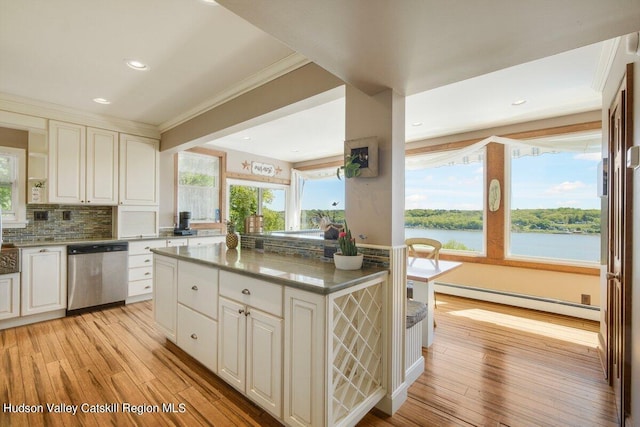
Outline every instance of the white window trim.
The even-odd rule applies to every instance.
[[[26,215],[26,151],[27,150],[9,147],[0,147],[0,153],[13,156],[17,158],[16,183],[17,193],[15,210],[14,208],[15,217],[10,219],[3,218],[2,221],[3,228],[25,228],[27,224]]]

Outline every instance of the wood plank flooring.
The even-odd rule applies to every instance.
[[[153,326],[150,301],[42,323],[0,331],[0,426],[161,426],[165,425],[276,426],[278,422],[173,345],[167,343]],[[408,400],[392,418],[376,410],[371,411],[359,425],[368,426],[617,426],[613,396],[602,375],[595,347],[597,323],[447,296],[438,296],[437,323],[435,344],[425,352],[425,372],[410,389]],[[100,412],[52,413],[46,403],[76,405],[87,403]],[[10,413],[4,406],[8,404],[44,405],[41,411],[26,414]],[[162,404],[173,404],[176,412],[162,412]],[[133,405],[128,412],[123,412],[124,402]],[[113,406],[115,402],[119,412],[108,412]],[[160,412],[151,412],[157,404]]]

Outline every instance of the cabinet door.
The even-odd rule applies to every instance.
[[[288,287],[285,289],[284,330],[284,413],[282,417],[286,425],[295,426],[325,425],[325,394],[326,338],[325,334],[326,300],[324,296]]]
[[[118,193],[118,133],[101,129],[87,128],[86,157],[86,203],[101,205],[117,205]]]
[[[217,325],[215,321],[181,304],[178,304],[178,322],[177,345],[205,366],[215,373],[217,369]]]
[[[17,317],[20,315],[20,276],[19,272],[14,274],[10,274],[0,275],[0,320],[2,320]]]
[[[53,203],[68,203],[73,204],[84,203],[85,198],[86,150],[85,138],[86,128],[82,126],[60,122],[50,121],[49,132],[49,201]]]
[[[21,266],[22,270],[21,285],[21,307],[23,316],[57,310],[66,308],[67,304],[66,247],[50,247],[23,249],[21,253]]]
[[[245,377],[246,325],[245,306],[221,297],[219,298],[218,325],[218,375],[235,388],[242,392],[245,392]]]
[[[276,417],[281,418],[282,412],[282,319],[273,316],[251,307],[247,307],[247,351],[246,393],[249,397]]]
[[[157,140],[129,135],[120,134],[120,157],[119,200],[120,204],[133,205],[158,205],[159,159],[159,144]]]
[[[153,268],[153,299],[154,317],[156,324],[164,333],[169,340],[176,342],[176,327],[178,264],[177,260],[171,258],[154,255]]]

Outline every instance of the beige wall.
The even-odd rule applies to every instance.
[[[0,145],[5,146],[16,148],[21,148],[27,150],[28,148],[29,132],[27,131],[2,127],[0,127]]]
[[[575,303],[581,303],[581,294],[591,295],[591,305],[600,306],[599,285],[599,277],[587,275],[513,267],[481,264],[463,263],[462,266],[438,278],[437,282],[449,283],[520,294],[560,300]]]

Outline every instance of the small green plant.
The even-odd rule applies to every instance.
[[[345,178],[351,178],[355,177],[360,176],[361,172],[360,168],[361,164],[355,160],[359,160],[359,156],[357,154],[353,155],[349,155],[345,156],[345,164],[337,168],[336,175],[337,173],[337,178],[341,180],[341,175],[340,171],[343,170]]]
[[[45,181],[40,181],[35,183],[34,184],[34,188],[44,188],[45,183],[43,182]]]
[[[339,245],[340,249],[342,255],[349,256],[357,256],[357,248],[355,238],[352,237],[351,232],[348,227],[345,220],[344,230],[339,233],[338,240]]]

